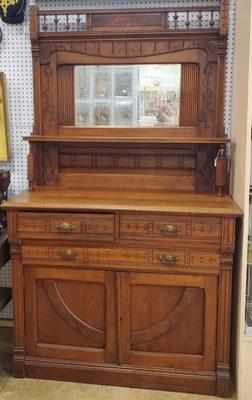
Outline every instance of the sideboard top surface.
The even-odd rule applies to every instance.
[[[8,209],[36,210],[69,211],[118,211],[157,212],[178,214],[219,215],[237,217],[242,214],[230,196],[226,195],[222,197],[218,197],[214,194],[200,194],[181,192],[176,192],[149,190],[136,191],[100,190],[94,190],[78,191],[74,190],[68,191],[60,189],[46,187],[35,191],[24,191],[3,204],[3,208]]]

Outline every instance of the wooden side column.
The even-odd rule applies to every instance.
[[[230,355],[231,318],[231,302],[232,280],[233,258],[235,239],[235,218],[223,218],[222,223],[222,234],[221,257],[221,269],[219,279],[218,313],[217,351],[217,376],[216,395],[222,397],[230,397],[231,393]]]
[[[38,20],[38,6],[30,6],[30,35],[32,46],[33,70],[33,85],[34,89],[33,93],[34,99],[34,127],[33,134],[41,134],[41,96],[40,71],[39,48],[39,42],[38,35],[39,31]]]
[[[13,306],[14,337],[13,360],[13,376],[19,378],[24,378],[24,366],[25,344],[24,312],[24,285],[23,268],[21,260],[21,248],[17,234],[17,211],[8,211],[8,238],[10,243],[12,267],[12,284]]]

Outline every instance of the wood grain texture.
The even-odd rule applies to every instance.
[[[115,335],[113,326],[115,319],[112,301],[113,297],[114,285],[113,273],[100,271],[67,271],[62,275],[61,271],[51,268],[27,267],[25,271],[26,295],[29,299],[34,295],[37,301],[31,301],[26,303],[27,354],[45,357],[53,356],[57,358],[65,357],[64,359],[98,363],[110,362],[115,356],[115,347],[114,343]],[[83,307],[84,300],[88,306]]]
[[[59,213],[56,215],[48,213],[35,213],[31,215],[28,213],[20,212],[18,219],[18,229],[20,238],[39,238],[44,237],[44,239],[79,240],[113,240],[114,234],[114,214],[69,214]]]
[[[217,388],[216,392],[218,396],[225,397],[229,397],[231,394],[231,382],[230,359],[230,332],[231,310],[231,301],[232,279],[232,270],[222,270],[220,277],[219,290],[219,295],[218,322],[219,320],[218,327],[217,350]]]
[[[175,267],[175,269],[181,267],[204,268],[204,267],[216,269],[220,267],[220,254],[216,251],[184,251],[175,249],[168,247],[156,251],[145,247],[141,248],[117,247],[118,248],[104,247],[89,247],[67,246],[54,246],[22,245],[22,257],[28,261],[28,259],[45,261],[54,260],[73,265],[83,263],[84,266],[89,266],[107,264],[112,266],[116,265],[119,269],[121,264],[141,266],[139,265],[159,266],[163,265],[168,268]],[[176,262],[170,261],[165,258],[167,254],[176,257]]]
[[[181,75],[181,83],[180,116],[180,126],[197,126],[198,114],[198,95],[199,89],[198,91],[199,85],[199,68],[197,64],[182,64]]]
[[[80,333],[87,337],[91,337],[94,341],[101,345],[104,345],[105,339],[105,332],[92,326],[81,320],[71,311],[64,301],[62,297],[57,288],[55,281],[47,279],[44,279],[43,282],[48,296],[53,306],[56,310],[59,315],[74,329]]]
[[[94,127],[81,128],[77,127],[59,127],[58,131],[59,135],[57,136],[37,135],[27,136],[23,138],[30,142],[62,142],[79,144],[84,143],[122,143],[149,144],[176,143],[189,144],[193,143],[197,144],[226,143],[230,143],[230,139],[225,136],[220,137],[206,136],[200,136],[194,128],[182,128],[178,129],[174,128],[165,128],[133,127],[135,128],[127,127],[128,128],[104,127],[100,128]]]
[[[58,69],[57,73],[58,85],[58,125],[67,125],[74,126],[74,67],[70,65],[71,66],[63,66]]]
[[[33,192],[25,191],[3,203],[2,208],[9,210],[13,209],[28,210],[51,210],[55,211],[64,210],[69,212],[73,211],[97,210],[95,211],[110,210],[135,211],[166,212],[172,214],[222,216],[239,217],[242,213],[233,201],[230,196],[226,195],[220,198],[214,195],[209,195],[190,193],[183,193],[183,195],[168,191],[151,191],[146,190],[142,191],[119,190],[95,190],[79,191],[73,190],[69,191],[47,187]]]
[[[13,372],[14,376],[19,378],[24,377],[24,369],[25,343],[25,333],[24,310],[24,285],[23,266],[21,261],[20,246],[17,244],[11,244],[12,275],[12,286],[13,308],[13,321],[15,328],[13,335],[14,348],[13,365]]]

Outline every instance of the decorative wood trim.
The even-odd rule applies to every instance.
[[[216,116],[216,128],[217,136],[221,136],[225,135],[224,116],[225,91],[226,69],[226,59],[227,45],[227,41],[225,36],[221,36],[219,40],[218,61],[218,74],[217,93]]]
[[[35,172],[34,169],[34,154],[33,156],[35,146],[33,145],[35,144],[30,143],[30,151],[27,157],[27,170],[28,186],[30,191],[33,191],[34,189]]]
[[[181,75],[181,94],[180,105],[181,103],[180,110],[180,126],[197,126],[198,110],[198,105],[199,71],[199,65],[195,64],[182,64]]]
[[[34,45],[34,41],[38,40],[39,24],[38,17],[39,7],[33,5],[29,7],[30,19],[30,36],[31,40],[33,43]]]
[[[12,283],[13,305],[13,320],[15,329],[13,333],[14,349],[13,368],[13,372],[15,377],[24,377],[24,364],[25,334],[24,307],[24,283],[23,266],[21,260],[21,254],[19,245],[15,244],[15,246],[11,246],[12,273]],[[12,214],[8,213],[8,218]],[[8,220],[9,225],[10,224],[10,220]]]
[[[27,260],[54,260],[60,262],[60,261],[66,264],[76,262],[80,264],[84,263],[87,265],[99,264],[104,265],[108,264],[112,265],[117,264],[118,266],[122,264],[129,265],[147,265],[181,268],[214,268],[219,269],[220,265],[220,255],[218,251],[184,251],[166,248],[165,250],[152,250],[144,248],[116,247],[118,248],[106,247],[97,247],[59,246],[48,247],[50,246],[28,245],[22,245],[22,257]],[[167,253],[177,257],[177,261],[173,264],[166,263],[161,260],[162,255],[164,258]],[[62,252],[66,252],[69,249],[73,254],[73,258],[69,258],[62,256]]]
[[[131,341],[130,328],[131,323],[130,316],[130,307],[127,305],[130,304],[130,272],[121,272],[119,275],[118,295],[119,297],[119,321],[120,341],[119,356],[122,364],[130,364],[130,339]]]
[[[59,67],[57,71],[58,81],[58,124],[60,125],[73,126],[74,124],[75,113],[74,92],[74,67],[70,65],[71,66],[63,66]]]
[[[214,191],[215,187],[214,164],[214,158],[216,150],[216,145],[198,145],[196,148],[196,192],[205,193],[211,193]]]
[[[15,210],[9,210],[7,215],[8,225],[8,240],[10,244],[18,244],[18,228],[17,230],[18,224],[18,212]]]
[[[178,390],[183,392],[207,394],[215,395],[216,385],[216,377],[214,372],[189,370],[186,372],[177,371],[173,369],[159,370],[149,367],[145,369],[127,365],[114,367],[110,365],[99,365],[83,363],[65,360],[58,360],[50,358],[43,358],[26,356],[25,361],[25,367],[26,375],[32,378],[48,378],[58,380],[64,376],[67,376],[68,380],[98,384],[104,383],[117,386],[136,387],[146,389],[166,390],[174,391]],[[158,379],[154,378],[158,375]]]
[[[199,123],[199,127],[201,132],[209,132],[214,131],[213,118],[215,116],[216,104],[216,64],[209,61],[203,70],[203,75],[201,78],[201,89],[200,100]]]
[[[208,6],[199,7],[176,7],[145,9],[141,10],[137,9],[105,10],[40,10],[38,13],[40,24],[39,35],[46,38],[48,34],[60,37],[67,34],[78,35],[88,35],[91,33],[121,32],[128,33],[137,32],[141,33],[168,32],[187,32],[187,34],[198,31],[202,34],[207,32],[211,33],[219,31],[218,23],[215,22],[214,13],[220,15],[220,7]],[[68,17],[72,17],[70,24]],[[186,20],[185,24],[182,20]],[[48,18],[50,16],[55,18]]]
[[[59,156],[58,151],[58,144],[56,143],[43,143],[43,183],[44,185],[53,186],[57,186],[60,184],[61,180],[60,176],[58,174],[59,163],[58,160]]]
[[[120,128],[112,127],[108,129],[105,126],[104,128],[92,127],[83,128],[79,127],[58,127],[58,136],[37,135],[25,136],[24,139],[29,142],[65,142],[79,144],[84,143],[115,144],[122,143],[126,145],[134,144],[137,146],[140,144],[151,144],[155,145],[170,144],[225,144],[230,143],[230,139],[225,136],[221,137],[213,136],[199,136],[197,129],[193,128],[184,127],[176,129],[174,128],[164,130],[163,128],[149,128],[147,127],[143,129],[138,127],[131,129],[131,127],[127,128]]]
[[[135,345],[144,343],[155,339],[163,335],[176,326],[180,322],[184,315],[191,306],[197,301],[198,295],[198,288],[185,288],[176,305],[169,314],[165,316],[162,320],[158,322],[154,325],[144,330],[136,331],[131,332],[131,345]]]
[[[13,377],[16,378],[24,378],[25,376],[25,364],[24,366],[25,358],[25,349],[22,347],[18,347],[14,346],[13,349],[13,354],[12,367]]]
[[[81,334],[89,338],[97,343],[103,347],[105,346],[105,332],[99,329],[92,326],[81,320],[71,311],[64,301],[60,293],[54,280],[47,279],[43,279],[43,283],[47,294],[49,298],[51,303],[55,310],[67,324],[77,331]]]
[[[57,113],[58,105],[58,99],[57,92],[58,94],[57,85],[57,72],[56,55],[55,53],[50,56],[50,64],[44,65],[41,66],[41,110],[42,128],[42,132],[46,132],[50,135],[57,135],[58,117]]]
[[[110,148],[87,146],[81,149],[79,145],[63,143],[59,147],[59,165],[60,171],[98,171],[138,171],[157,171],[184,171],[185,174],[194,171],[196,162],[194,149],[189,146],[173,146],[170,148],[154,149],[138,148],[132,147],[127,149],[122,147]]]
[[[225,269],[232,269],[233,265],[233,262],[234,256],[233,252],[221,252],[221,267]]]
[[[232,253],[234,252],[235,242],[235,233],[236,219],[232,218],[223,218],[222,221],[222,233],[221,248],[222,252],[227,253]]]
[[[106,307],[106,330],[105,328],[106,333],[105,338],[106,342],[105,347],[105,359],[107,363],[117,363],[117,348],[116,317],[116,299],[117,295],[116,290],[116,285],[117,273],[113,272],[106,272],[105,277],[105,285]]]
[[[229,0],[221,0],[220,3],[220,20],[219,27],[220,35],[226,35],[228,34],[229,18]]]
[[[231,390],[230,364],[230,333],[231,311],[231,300],[232,278],[232,270],[223,270],[220,272],[219,285],[219,295],[218,318],[217,352],[217,384],[216,395],[222,397],[229,397]]]
[[[42,113],[41,106],[41,78],[40,74],[41,72],[40,67],[40,63],[38,57],[33,54],[33,87],[37,89],[35,90],[34,91],[34,98],[33,102],[34,106],[34,121],[33,134],[41,134],[42,123],[41,120]]]
[[[36,187],[42,185],[42,170],[43,172],[42,163],[42,151],[41,147],[42,147],[41,143],[31,142],[30,143],[30,149],[29,153],[27,157],[27,169],[28,187],[30,191],[32,191],[36,189]]]

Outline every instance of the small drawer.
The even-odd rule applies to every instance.
[[[53,213],[55,214],[47,213],[36,213],[20,212],[18,218],[18,230],[20,238],[26,238],[59,239],[86,239],[90,240],[99,238],[99,239],[113,239],[114,235],[114,214],[73,214]]]
[[[169,238],[170,239],[174,238],[196,240],[207,240],[211,239],[214,241],[220,241],[221,235],[221,218],[197,218],[199,217],[192,218],[188,217],[148,216],[143,215],[143,216],[128,214],[123,214],[120,219],[120,238],[125,239],[134,239],[145,240],[149,238],[152,240],[156,239],[160,240]]]
[[[22,256],[24,259],[45,260],[54,260],[61,261],[65,263],[78,262],[84,265],[91,265],[93,266],[101,264],[120,268],[120,265],[135,266],[169,267],[194,268],[218,268],[220,265],[220,255],[218,251],[184,251],[173,249],[158,250],[137,248],[130,248],[120,247],[116,248],[106,247],[94,247],[48,246],[22,245]]]

